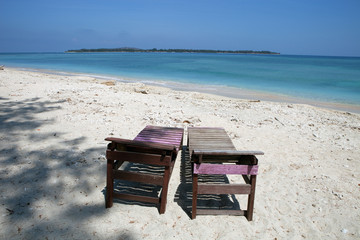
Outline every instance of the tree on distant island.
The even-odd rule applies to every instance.
[[[212,50],[190,49],[159,49],[155,48],[149,49],[142,49],[136,48],[124,47],[122,48],[105,48],[93,49],[89,49],[69,50],[64,52],[69,53],[73,53],[94,52],[165,52],[186,53],[223,53],[242,54],[280,54],[280,53],[268,51],[264,51],[242,50]]]

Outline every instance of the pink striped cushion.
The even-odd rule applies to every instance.
[[[146,126],[134,139],[134,140],[139,141],[155,143],[174,145],[178,148],[181,146],[181,142],[183,137],[183,129],[181,128],[162,127],[154,126]]]

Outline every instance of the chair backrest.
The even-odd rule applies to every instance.
[[[177,152],[180,148],[182,144],[184,128],[165,127],[151,126],[147,126],[133,139],[136,141],[155,143],[167,145],[173,145],[177,150]]]

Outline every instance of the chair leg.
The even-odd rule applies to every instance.
[[[256,175],[251,175],[250,177],[251,191],[248,197],[247,213],[247,217],[248,221],[252,221],[253,215],[254,202],[255,196],[256,179]]]
[[[197,202],[198,188],[198,174],[193,174],[193,186],[192,190],[193,188],[192,203],[192,219],[195,219],[196,217]]]
[[[170,177],[170,166],[165,166],[165,169],[163,179],[163,185],[160,198],[160,206],[159,213],[162,214],[164,213],[166,209],[167,197],[168,188]]]
[[[111,208],[113,204],[113,195],[114,187],[113,170],[114,160],[107,159],[107,178],[106,195],[106,208]]]

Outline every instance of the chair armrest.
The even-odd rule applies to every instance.
[[[263,155],[264,153],[260,151],[247,151],[227,150],[193,150],[192,154],[191,155],[191,161],[195,163],[201,163],[205,162],[212,163],[226,163],[249,164],[253,165],[258,163],[258,161],[255,155]]]
[[[246,151],[228,150],[195,150],[194,149],[193,154],[198,155],[202,155],[221,156],[234,156],[251,155],[264,155],[264,152],[260,151]]]
[[[113,143],[118,144],[124,146],[129,146],[145,148],[157,150],[171,151],[176,150],[176,146],[169,144],[163,144],[150,142],[144,141],[133,140],[118,138],[109,137],[104,140],[109,141],[110,141]]]

